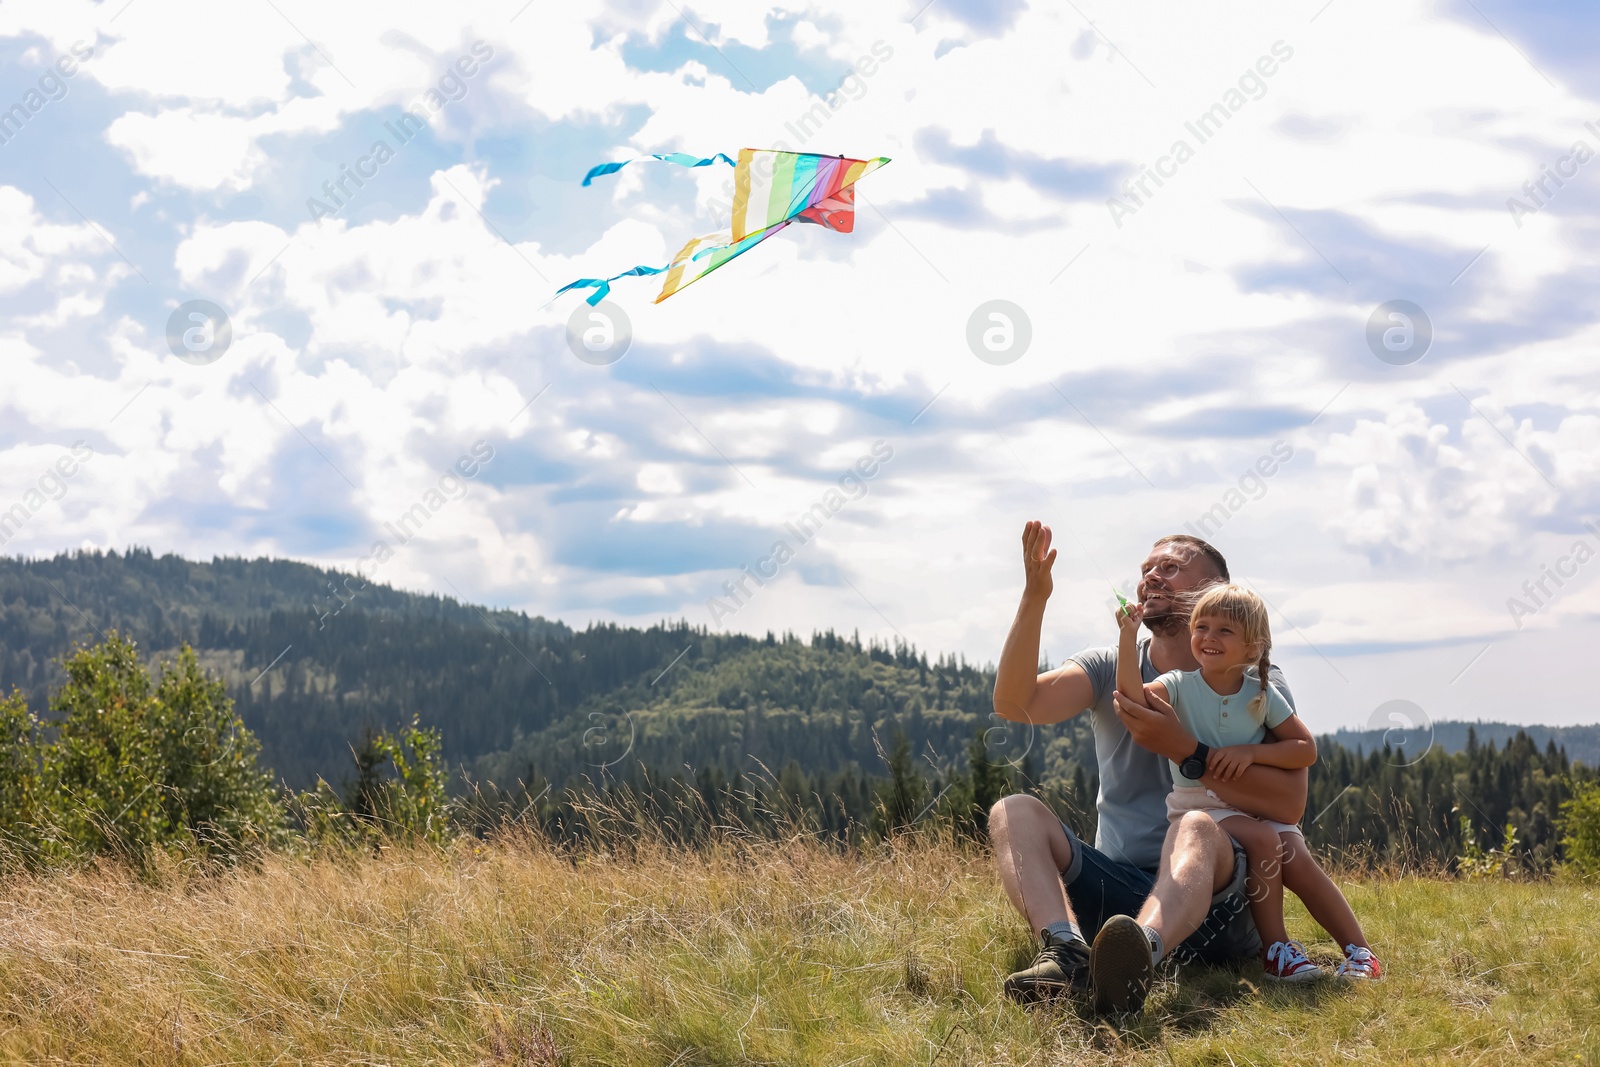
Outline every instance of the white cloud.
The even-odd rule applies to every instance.
[[[890,440],[896,457],[820,538],[804,566],[835,566],[857,585],[807,585],[796,567],[736,618],[739,628],[858,627],[987,660],[996,655],[1017,596],[1016,531],[1031,516],[1054,521],[1063,554],[1045,643],[1055,657],[1111,637],[1101,602],[1152,539],[1202,515],[1274,439],[1292,440],[1297,457],[1215,537],[1284,612],[1278,642],[1328,726],[1425,659],[1420,702],[1457,701],[1450,656],[1507,632],[1504,601],[1595,508],[1600,411],[1583,279],[1595,261],[1580,187],[1518,229],[1501,205],[1600,109],[1544,82],[1501,38],[1417,3],[1395,8],[1344,0],[1317,18],[1275,5],[1088,10],[1118,49],[1079,50],[1084,24],[1072,10],[1031,5],[1008,32],[935,54],[958,25],[934,10],[916,26],[857,4],[799,8],[793,44],[844,65],[882,45],[876,70],[808,138],[805,149],[894,158],[864,182],[854,235],[796,226],[660,306],[655,279],[622,279],[612,294],[634,320],[635,350],[609,369],[576,362],[559,335],[579,296],[544,306],[567,280],[666,260],[687,238],[712,229],[728,171],[630,168],[584,192],[597,220],[582,252],[558,256],[538,229],[501,237],[491,197],[625,155],[672,149],[708,153],[785,141],[817,103],[796,71],[758,94],[668,6],[471,7],[178,6],[138,1],[119,17],[86,5],[0,7],[0,35],[27,31],[61,48],[99,27],[89,75],[110,93],[111,109],[56,114],[84,144],[110,143],[130,161],[109,202],[178,212],[167,223],[90,208],[91,227],[28,183],[0,186],[0,349],[7,364],[6,412],[33,435],[92,435],[100,453],[57,516],[29,527],[25,550],[136,542],[195,555],[268,551],[348,566],[463,447],[494,441],[495,463],[381,579],[528,608],[646,623],[677,611],[704,622],[703,601],[749,559],[705,559],[720,530],[774,527],[811,503],[874,438]],[[478,38],[496,57],[434,134],[452,160],[429,174],[421,208],[370,221],[250,219],[182,206],[181,192],[278,195],[279,163],[316,163],[353,114],[408,104]],[[1151,165],[1281,39],[1294,55],[1119,228],[1099,194],[1065,201],[1035,170],[941,162],[919,133],[1082,168]],[[1390,284],[1437,303],[1435,349],[1415,367],[1389,368],[1365,351],[1363,324]],[[178,363],[165,351],[164,315],[195,294],[223,303],[235,324],[234,348],[207,368]],[[972,309],[996,296],[1021,304],[1033,323],[1033,348],[1006,368],[978,362],[963,339]],[[578,550],[644,530],[696,559],[688,573],[626,574]],[[684,8],[725,49],[768,44],[767,9],[728,1]],[[910,206],[949,188],[1006,222],[1047,217],[1061,225],[1003,234],[914,215]],[[623,62],[627,33],[684,52],[675,72],[638,72]],[[45,445],[29,439],[0,452],[0,472],[26,482]],[[696,194],[693,212],[651,202],[661,176]],[[95,230],[152,258],[143,284]],[[1593,632],[1573,600],[1538,621]],[[1529,644],[1527,669],[1562,673]],[[1487,245],[1455,289],[1449,277]]]
[[[236,119],[222,115],[197,113],[188,108],[178,108],[151,115],[129,112],[118,119],[106,130],[109,143],[129,151],[139,172],[194,190],[225,188],[237,190],[251,185],[252,172],[261,165],[263,155],[250,138],[248,128]]]

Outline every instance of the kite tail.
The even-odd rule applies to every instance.
[[[641,265],[604,279],[580,279],[560,288],[555,295],[558,296],[569,290],[584,287],[592,287],[597,290],[585,299],[588,304],[594,306],[604,300],[610,291],[610,282],[628,276],[644,276],[664,273],[671,268],[665,267],[660,268]]]
[[[615,172],[632,162],[653,159],[689,168],[701,167],[720,161],[736,167],[735,161],[724,154],[720,153],[708,158],[701,158],[685,153],[681,153],[655,154],[617,162],[602,163],[589,170],[582,181],[583,186],[588,187],[594,178]]]

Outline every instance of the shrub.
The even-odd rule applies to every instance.
[[[36,857],[42,834],[39,805],[39,783],[41,756],[38,723],[19,692],[0,700],[0,859],[19,858],[26,860]]]
[[[235,714],[222,682],[204,677],[193,650],[185,645],[175,662],[165,664],[160,682],[153,685],[133,643],[113,632],[102,645],[81,649],[65,662],[67,680],[52,703],[61,716],[55,741],[41,749],[40,801],[49,808],[52,851],[82,854],[117,853],[137,862],[155,849],[173,849],[214,858],[233,858],[282,836],[285,816],[270,777],[257,766],[259,744]]]
[[[441,738],[438,729],[421,729],[416,720],[397,735],[368,732],[359,747],[352,749],[357,777],[347,787],[343,798],[325,781],[319,780],[316,788],[294,797],[291,808],[311,841],[318,844],[361,844],[375,848],[387,842],[444,844],[452,838],[454,806],[447,796],[445,774],[441,760]]]
[[[442,844],[450,838],[450,803],[447,797],[445,775],[441,762],[442,739],[438,729],[422,729],[415,721],[397,737],[385,734],[377,738],[378,751],[390,761],[394,774],[381,796],[379,811],[390,834],[402,840]]]
[[[1561,804],[1563,833],[1562,844],[1567,864],[1581,875],[1590,878],[1600,877],[1600,781],[1590,781],[1574,788],[1574,795]]]
[[[1509,822],[1505,825],[1502,845],[1497,849],[1484,850],[1474,836],[1469,818],[1463,814],[1460,818],[1461,834],[1464,842],[1462,854],[1457,858],[1457,870],[1461,876],[1468,879],[1505,877],[1516,872],[1517,866],[1515,855],[1518,845],[1518,837],[1515,825]]]

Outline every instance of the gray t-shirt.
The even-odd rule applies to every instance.
[[[1110,858],[1152,871],[1157,870],[1168,821],[1164,800],[1174,785],[1167,760],[1137,744],[1118,718],[1111,698],[1116,688],[1117,649],[1113,647],[1090,648],[1069,658],[1084,670],[1093,687],[1094,703],[1087,709],[1091,715],[1099,777],[1098,818],[1095,847]],[[1146,685],[1155,681],[1160,674],[1151,663],[1148,638],[1139,642],[1141,674]],[[1278,665],[1270,665],[1268,680],[1293,708],[1294,702]]]

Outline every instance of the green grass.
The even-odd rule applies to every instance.
[[[256,869],[211,877],[170,871],[151,884],[112,867],[0,882],[0,1061],[13,1063],[264,1064],[1066,1064],[1533,1063],[1600,1064],[1600,970],[1595,955],[1597,888],[1576,883],[1473,883],[1417,878],[1347,880],[1344,888],[1391,973],[1379,985],[1260,988],[1258,968],[1190,969],[1161,981],[1139,1020],[1096,1020],[1081,1003],[1023,1010],[998,996],[1003,973],[1028,961],[1033,949],[980,852],[924,842],[841,856],[810,844],[725,846],[706,854],[654,847],[630,859],[570,856],[529,841],[388,853],[378,858],[269,859]],[[1295,909],[1290,930],[1327,962],[1336,949]]]

